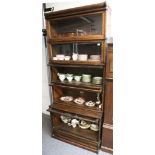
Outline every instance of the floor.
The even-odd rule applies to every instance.
[[[51,137],[50,128],[51,130],[50,117],[47,115],[43,114],[42,119],[42,155],[75,155],[73,154],[82,155],[96,155],[96,153],[91,152],[81,148],[65,143],[56,139],[52,138]],[[98,155],[111,155],[111,154],[100,151],[99,151]]]

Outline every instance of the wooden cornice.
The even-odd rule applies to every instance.
[[[102,3],[101,3],[90,5],[84,6],[73,8],[68,9],[64,10],[56,11],[54,12],[44,13],[45,17],[45,19],[49,19],[62,18],[68,16],[74,16],[72,15],[76,16],[75,15],[88,13],[99,12],[109,9],[109,7],[108,7],[106,2]]]

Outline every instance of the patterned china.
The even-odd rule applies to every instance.
[[[86,106],[91,107],[95,106],[95,103],[91,101],[89,101],[85,103]]]
[[[74,98],[74,102],[77,104],[81,104],[80,105],[84,103],[85,101],[83,98],[79,97],[75,99]]]
[[[94,124],[91,124],[90,127],[90,129],[94,131],[98,131],[99,129],[98,125]]]
[[[66,116],[61,115],[60,117],[63,122],[65,123],[69,123],[71,120],[71,118]]]
[[[71,96],[64,96],[59,98],[61,99],[59,100],[69,102],[73,100],[73,97]]]
[[[100,77],[93,77],[92,82],[94,84],[102,84],[102,79],[104,78]]]
[[[87,121],[81,120],[79,124],[78,124],[80,128],[84,129],[88,129],[90,127],[90,123],[85,122]]]

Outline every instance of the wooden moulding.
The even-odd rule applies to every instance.
[[[62,62],[63,63],[49,63],[48,66],[57,67],[68,67],[79,68],[83,67],[81,68],[96,68],[103,69],[104,65],[94,65],[92,64],[88,65],[90,64],[85,65],[81,64],[71,63],[66,64]]]
[[[53,81],[49,84],[50,86],[55,85],[62,87],[65,87],[63,88],[67,87],[75,89],[83,90],[89,92],[97,92],[101,93],[102,91],[102,85],[97,85],[89,83],[90,84],[81,82],[78,83],[76,82],[69,82],[66,80],[62,82],[57,80],[58,81]]]
[[[48,39],[48,43],[53,44],[57,44],[63,42],[63,43],[66,42],[66,43],[69,42],[73,41],[71,42],[75,41],[73,42],[77,41],[75,42],[87,41],[92,41],[105,40],[105,39],[104,35],[87,35],[83,36],[79,36],[67,37],[54,37],[50,39]]]
[[[72,65],[86,65],[99,66],[104,66],[104,64],[99,61],[88,61],[90,60],[86,61],[72,61],[74,60],[65,61],[61,60],[63,61],[59,60],[52,60],[49,65],[50,65],[54,64],[52,65],[57,64],[61,64],[65,65],[63,64],[67,65],[71,64]]]
[[[100,121],[98,120],[102,118],[96,118],[90,117],[79,115],[76,114],[71,112],[69,113],[62,110],[58,110],[53,108],[53,105],[50,105],[48,110],[46,111],[49,111],[51,113],[55,113],[61,115],[62,115],[73,118],[83,120],[90,122],[98,123]]]
[[[98,152],[98,144],[97,144],[93,141],[91,141],[86,139],[82,139],[79,137],[74,136],[76,135],[71,135],[67,132],[63,132],[60,130],[54,130],[52,137],[53,137],[60,140],[76,146],[86,149],[90,151],[92,151],[96,153]]]
[[[103,124],[103,128],[102,131],[103,129],[102,139],[102,143],[101,150],[109,153],[113,153],[113,126],[109,124]]]
[[[90,5],[80,7],[74,8],[63,10],[53,12],[45,13],[44,16],[45,14],[45,19],[53,19],[62,18],[68,16],[74,16],[78,14],[81,14],[88,13],[86,14],[94,12],[99,12],[103,11],[107,9],[107,5],[105,1],[104,3],[102,3]]]
[[[100,111],[102,110],[96,107],[87,107],[84,105],[78,105],[73,102],[65,102],[58,100],[60,101],[56,101],[49,107],[57,110],[68,112],[66,113],[73,113],[74,115],[79,114],[77,115],[82,115],[84,118],[84,116],[89,117],[100,119],[102,117],[103,113],[104,112]]]

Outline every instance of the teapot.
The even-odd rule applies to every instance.
[[[69,122],[68,125],[73,127],[74,129],[77,125],[78,123],[79,125],[79,121],[76,119],[72,119],[70,124]]]

